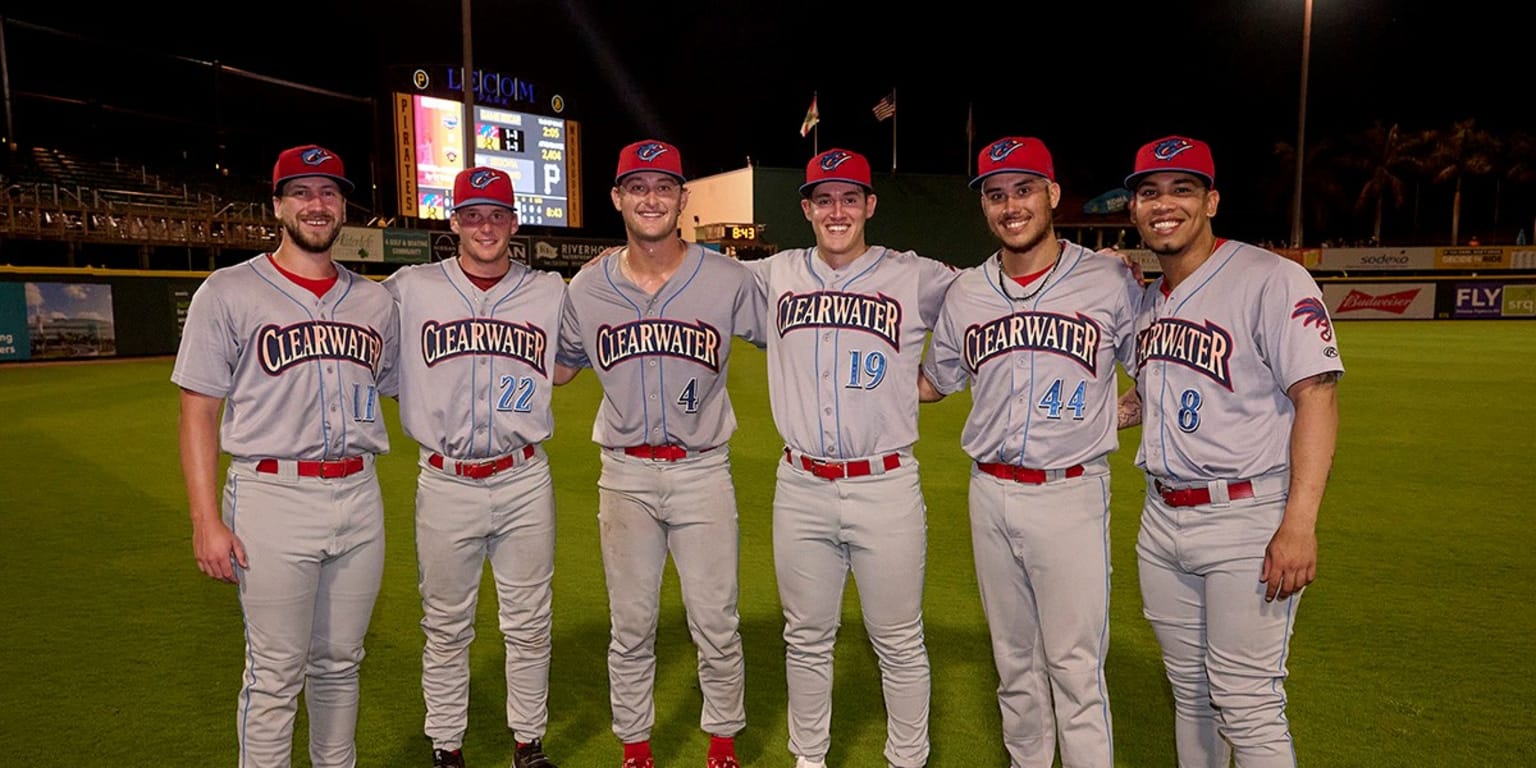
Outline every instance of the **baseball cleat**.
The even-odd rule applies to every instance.
[[[463,759],[461,750],[453,750],[433,749],[433,768],[465,768],[465,763]]]
[[[525,745],[517,747],[513,759],[512,768],[559,768],[545,754],[542,749],[541,739],[534,739]]]

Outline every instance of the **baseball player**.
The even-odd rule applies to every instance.
[[[1147,486],[1137,550],[1144,611],[1159,641],[1175,700],[1177,749],[1180,766],[1228,766],[1233,756],[1242,768],[1294,767],[1296,758],[1285,712],[1286,661],[1301,590],[1316,578],[1316,521],[1334,451],[1338,419],[1335,387],[1343,370],[1333,328],[1315,282],[1300,265],[1250,244],[1217,238],[1210,227],[1220,201],[1210,147],[1200,141],[1172,135],[1141,147],[1127,182],[1130,218],[1162,267],[1162,277],[1148,286],[1137,320],[1136,380],[1144,423],[1136,464],[1147,473]]]
[[[926,524],[918,468],[910,450],[917,438],[917,375],[923,347],[956,272],[944,263],[866,243],[864,226],[876,209],[869,164],[861,154],[833,148],[809,160],[800,205],[815,234],[815,248],[786,250],[751,264],[768,299],[773,324],[767,340],[770,400],[775,422],[787,448],[778,470],[773,512],[775,568],[785,623],[790,748],[800,768],[821,768],[829,749],[833,653],[846,578],[851,569],[858,586],[866,629],[879,660],[888,719],[885,758],[896,768],[922,767],[927,761],[930,672],[922,621]]]
[[[611,198],[627,229],[627,246],[583,270],[572,280],[560,334],[559,362],[570,367],[593,367],[605,391],[591,434],[601,449],[598,523],[611,615],[608,659],[613,730],[624,746],[623,768],[654,768],[649,739],[655,719],[653,692],[660,583],[669,552],[675,564],[697,657],[702,699],[701,728],[712,735],[707,768],[737,768],[733,738],[744,726],[744,662],[738,625],[738,524],[727,442],[737,426],[725,384],[733,335],[762,344],[762,302],[752,275],[735,260],[678,239],[675,228],[689,197],[677,148],[649,139],[621,150]]]
[[[396,393],[397,312],[387,290],[331,261],[331,248],[346,217],[346,194],[353,189],[339,156],[313,144],[281,152],[273,171],[273,209],[284,233],[277,250],[211,273],[193,296],[171,380],[180,386],[180,452],[192,517],[194,550],[199,569],[212,578],[238,584],[246,631],[246,660],[238,707],[239,765],[245,768],[290,766],[297,698],[304,691],[310,728],[309,755],[314,766],[354,766],[359,664],[384,564],[383,506],[373,458],[389,449],[378,398]],[[232,455],[219,507],[215,489],[220,449]]]
[[[982,149],[971,188],[980,190],[982,214],[1001,247],[983,264],[963,272],[948,291],[918,386],[929,401],[971,385],[973,405],[962,434],[962,448],[974,459],[969,490],[972,542],[979,587],[992,638],[1004,739],[1013,768],[1050,768],[1059,739],[1062,767],[1113,766],[1111,719],[1104,672],[1108,643],[1110,452],[1118,448],[1115,361],[1131,369],[1135,317],[1142,289],[1122,260],[1056,238],[1052,216],[1061,194],[1048,148],[1036,138],[1004,137]]]
[[[518,228],[513,184],[506,172],[479,166],[456,174],[450,226],[460,239],[456,259],[402,268],[383,282],[399,305],[401,326],[400,411],[404,431],[421,445],[416,506],[416,541],[426,640],[423,653],[422,684],[426,708],[425,733],[432,740],[434,768],[464,768],[461,748],[468,721],[469,653],[482,570],[489,560],[497,590],[499,623],[505,640],[508,726],[516,744],[512,768],[555,768],[541,747],[547,724],[555,518],[550,466],[540,444],[552,434],[551,387],[568,381],[576,372],[553,362],[566,286],[559,274],[535,270],[511,260],[510,239]]]

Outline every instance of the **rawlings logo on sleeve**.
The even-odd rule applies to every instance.
[[[431,320],[422,325],[421,340],[423,360],[428,367],[459,356],[482,354],[521,360],[541,375],[545,373],[546,332],[542,328],[529,324],[518,324],[492,319],[468,318],[441,324]]]
[[[786,293],[778,299],[776,317],[777,330],[781,338],[791,331],[803,328],[831,327],[863,331],[883,339],[896,351],[900,351],[900,330],[902,318],[902,307],[898,301],[882,294],[874,296],[833,291],[821,291],[805,294]]]
[[[721,370],[719,356],[722,336],[717,329],[701,321],[691,324],[669,319],[646,319],[615,326],[602,325],[596,331],[596,364],[605,370],[629,359],[653,355],[672,357],[696,362],[717,373]]]
[[[1156,321],[1148,328],[1138,333],[1136,369],[1141,370],[1149,360],[1162,360],[1184,366],[1203,374],[1231,391],[1230,360],[1233,349],[1232,338],[1226,330],[1208,321],[1202,326],[1189,321],[1175,318],[1165,318]]]
[[[382,336],[373,329],[351,324],[325,321],[311,321],[284,327],[269,325],[257,331],[256,348],[261,369],[271,375],[276,375],[288,368],[304,362],[325,359],[343,360],[354,362],[378,373],[382,351]]]
[[[1097,375],[1096,360],[1101,331],[1093,320],[1081,314],[1071,317],[1053,313],[1026,312],[1008,315],[966,328],[964,339],[965,362],[972,373],[977,372],[982,364],[995,357],[1011,352],[1040,351],[1058,354],[1076,362],[1092,375]]]

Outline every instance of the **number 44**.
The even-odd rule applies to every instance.
[[[1051,385],[1036,406],[1045,410],[1048,419],[1060,419],[1064,405],[1073,412],[1073,420],[1080,420],[1084,419],[1086,386],[1086,381],[1080,381],[1069,399],[1063,404],[1062,398],[1063,390],[1063,380],[1057,379]]]

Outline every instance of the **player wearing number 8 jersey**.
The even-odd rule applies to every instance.
[[[924,363],[923,400],[933,400],[971,385],[973,405],[962,436],[962,448],[974,459],[969,494],[973,550],[980,592],[991,633],[1005,743],[1013,768],[1050,768],[1059,742],[1063,768],[1113,766],[1110,708],[1103,669],[1108,649],[1110,452],[1116,448],[1116,359],[1129,370],[1140,287],[1123,261],[1056,238],[1052,214],[1061,197],[1049,151],[1037,138],[1006,137],[983,148],[972,188],[980,190],[982,213],[1002,247],[983,264],[962,273],[949,290]]]
[[[557,358],[568,367],[593,367],[604,392],[591,435],[602,448],[598,521],[612,625],[608,656],[613,731],[625,745],[624,768],[653,768],[649,737],[654,721],[655,640],[661,581],[669,552],[676,568],[697,657],[703,703],[700,726],[713,737],[706,763],[709,768],[738,768],[732,739],[744,726],[744,665],[738,615],[738,525],[727,443],[737,425],[725,384],[733,336],[761,344],[763,307],[752,276],[742,265],[722,255],[682,241],[676,236],[677,223],[688,197],[677,148],[660,141],[641,141],[622,149],[611,196],[627,230],[627,247],[602,257],[571,280]]]
[[[1200,141],[1173,135],[1142,146],[1126,184],[1132,193],[1129,211],[1144,243],[1156,255],[1164,275],[1147,289],[1138,317],[1136,375],[1144,422],[1137,464],[1148,476],[1137,551],[1144,611],[1159,640],[1175,701],[1176,746],[1181,767],[1226,767],[1234,757],[1241,768],[1294,767],[1296,756],[1286,716],[1286,661],[1301,590],[1316,577],[1316,521],[1334,451],[1338,421],[1335,384],[1343,371],[1333,328],[1315,282],[1300,265],[1249,244],[1215,238],[1210,225],[1220,202],[1210,148]]]
[[[281,152],[273,172],[273,209],[283,231],[276,251],[212,273],[193,296],[171,379],[181,387],[180,451],[192,517],[194,550],[199,568],[211,578],[238,583],[246,633],[245,673],[239,695],[239,767],[284,768],[290,765],[298,697],[302,689],[309,719],[309,756],[314,767],[349,768],[356,763],[355,736],[364,641],[382,574],[385,548],[382,501],[373,457],[388,450],[388,434],[378,407],[378,396],[395,394],[396,310],[387,290],[331,261],[331,249],[345,220],[346,194],[352,189],[339,156],[312,144]],[[219,448],[232,455],[220,504],[215,485]]]
[[[512,260],[508,241],[517,229],[516,202],[511,178],[500,170],[478,166],[456,174],[450,225],[460,238],[455,259],[403,268],[383,282],[398,302],[401,320],[400,411],[403,430],[421,445],[414,524],[425,641],[422,657],[422,688],[426,707],[425,732],[432,742],[433,764],[439,768],[463,768],[461,749],[468,723],[470,664],[477,600],[485,562],[490,563],[496,589],[500,630],[504,636],[507,724],[516,743],[512,768],[555,768],[541,747],[547,723],[555,524],[554,496],[548,462],[540,444],[552,434],[551,389],[576,373],[553,362],[566,285],[558,274],[534,270]]]
[[[878,658],[887,716],[886,761],[899,768],[923,766],[927,762],[930,671],[922,620],[926,535],[925,508],[912,447],[917,438],[917,373],[924,343],[956,272],[944,263],[866,243],[864,225],[877,208],[868,161],[857,153],[833,148],[810,160],[800,205],[817,238],[815,248],[787,250],[751,264],[767,297],[773,325],[768,338],[769,392],[774,420],[787,448],[778,469],[773,518],[775,569],[785,620],[790,749],[801,767],[822,766],[830,746],[833,653],[846,577],[851,570],[858,586],[866,629]]]

